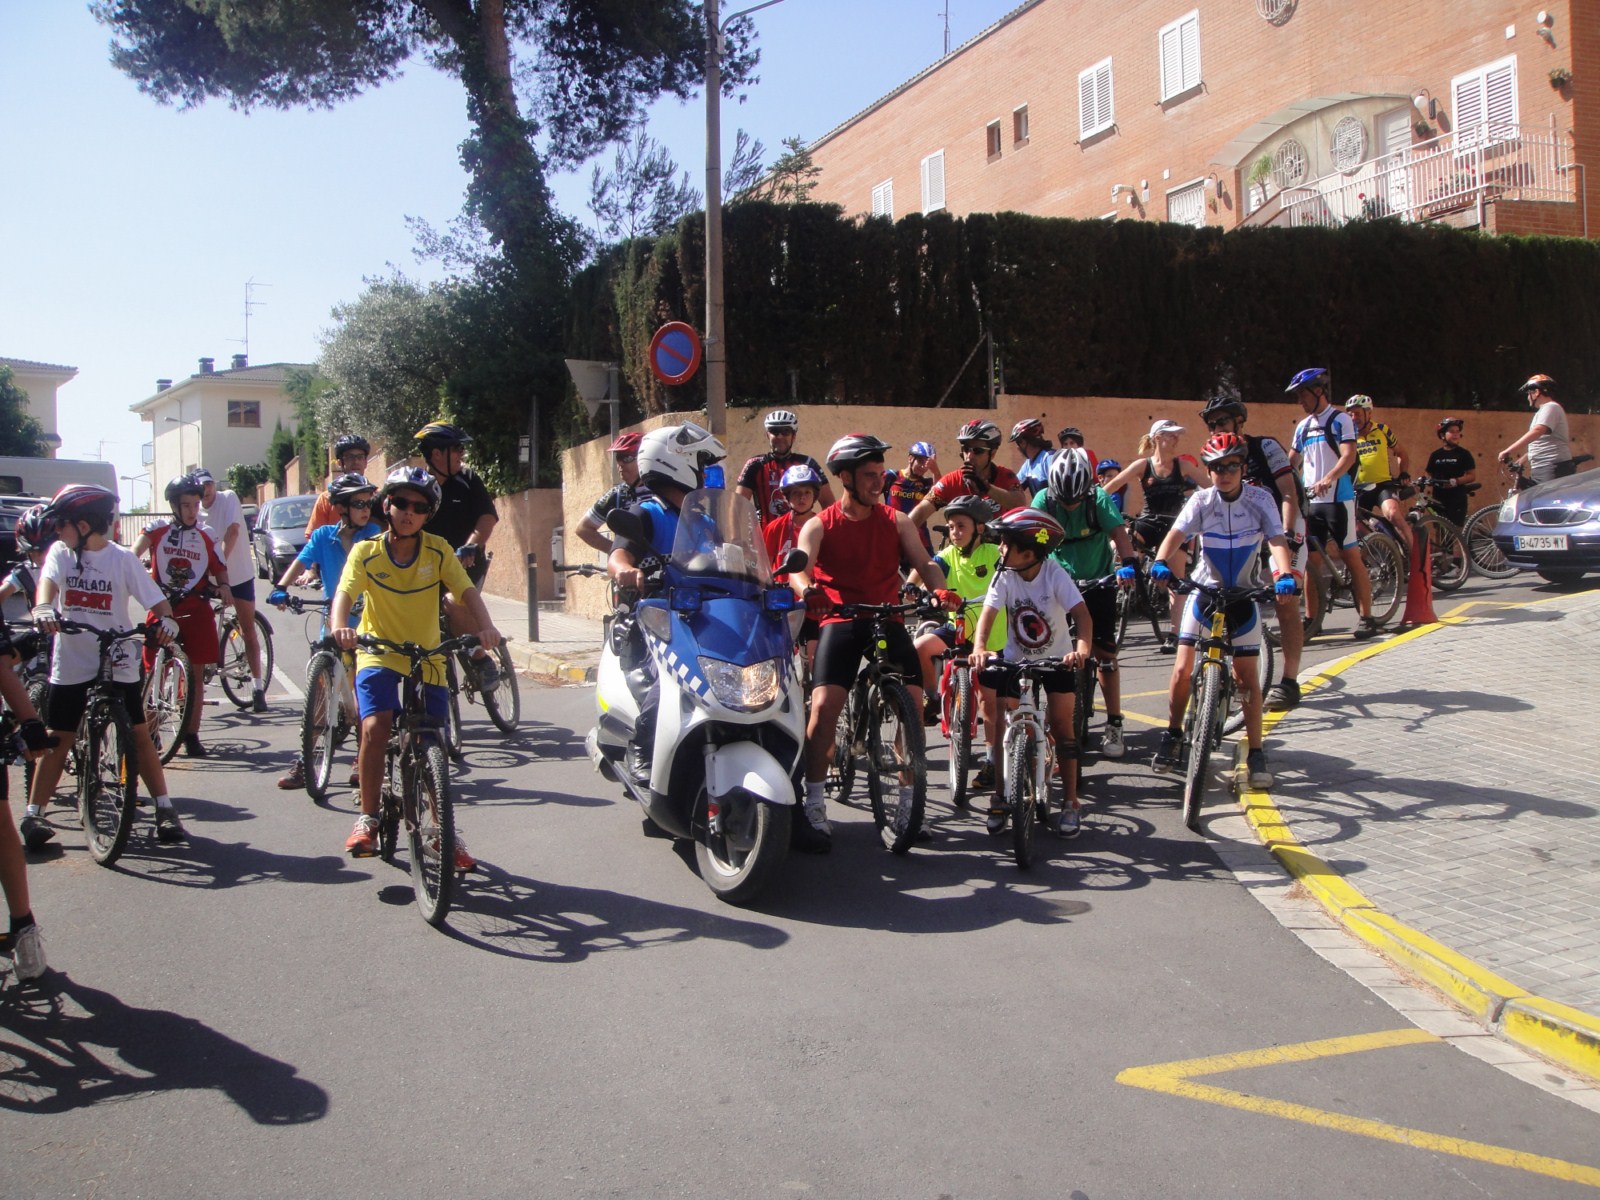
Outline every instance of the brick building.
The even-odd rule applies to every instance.
[[[1224,0],[1031,0],[811,145],[821,173],[813,199],[840,203],[848,213],[1019,211],[1042,215],[1169,220],[1234,228],[1243,224],[1335,224],[1353,218],[1391,215],[1505,232],[1600,235],[1600,0],[1546,0],[1545,7],[1506,0]]]

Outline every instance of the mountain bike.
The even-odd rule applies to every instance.
[[[1056,753],[1041,700],[1043,678],[1062,670],[1062,662],[1056,659],[1017,662],[994,657],[986,663],[1013,675],[1020,681],[1018,706],[1005,713],[1001,747],[1004,803],[1012,826],[1013,853],[1019,868],[1026,869],[1033,862],[1035,823],[1048,823],[1051,812],[1050,784],[1055,772]],[[1093,668],[1086,664],[1077,668],[1080,674]]]
[[[1417,502],[1407,517],[1414,529],[1426,533],[1433,589],[1443,592],[1455,591],[1465,583],[1472,571],[1472,559],[1462,532],[1441,510],[1427,489],[1431,486],[1433,480],[1423,477],[1413,481],[1413,488],[1402,488],[1402,499],[1410,492],[1417,497]]]
[[[1234,650],[1226,619],[1228,606],[1239,603],[1256,604],[1259,618],[1260,606],[1274,601],[1274,588],[1215,587],[1194,581],[1179,581],[1170,585],[1181,593],[1198,592],[1205,600],[1201,616],[1209,621],[1209,627],[1198,642],[1194,676],[1184,720],[1185,769],[1182,808],[1184,823],[1192,830],[1198,830],[1210,756],[1220,746],[1230,709],[1238,703],[1232,669]]]
[[[8,623],[11,640],[20,660],[16,672],[25,689],[35,712],[43,718],[49,685],[48,679],[54,639],[35,630],[30,623]],[[35,763],[23,760],[23,787],[25,796],[30,796]]]
[[[1170,620],[1170,602],[1166,590],[1151,580],[1149,573],[1153,560],[1152,553],[1136,538],[1135,545],[1138,557],[1133,587],[1120,589],[1117,598],[1118,627],[1116,637],[1116,648],[1120,649],[1125,645],[1129,624],[1136,620],[1148,620],[1158,645],[1164,640]]]
[[[144,682],[143,699],[147,725],[162,765],[170,764],[189,729],[199,697],[195,684],[195,669],[186,653],[176,640],[167,645],[156,648]]]
[[[236,611],[223,603],[219,597],[212,597],[212,603],[219,620],[220,662],[205,668],[206,681],[219,677],[225,694],[237,708],[246,709],[251,706],[254,686],[243,636],[239,626]],[[253,615],[261,651],[263,681],[271,680],[275,659],[272,628],[258,609]]]
[[[1094,713],[1094,698],[1102,664],[1094,662],[1077,672],[1075,688],[1074,735],[1078,748],[1079,758],[1076,769],[1080,780],[1082,776],[1082,759],[1087,750],[1089,723]],[[1076,583],[1080,594],[1086,597],[1093,592],[1117,585],[1117,576],[1113,573],[1097,578]],[[1119,606],[1125,593],[1134,589],[1121,588],[1118,594]],[[1115,663],[1103,664],[1108,669],[1115,670]]]
[[[905,854],[922,829],[926,798],[926,755],[921,713],[915,710],[898,665],[888,654],[888,627],[893,618],[930,611],[923,601],[885,605],[849,604],[835,606],[831,615],[854,620],[870,620],[873,651],[858,676],[836,727],[834,756],[828,772],[832,783],[836,765],[840,774],[832,794],[845,798],[854,775],[856,747],[865,749],[867,787],[874,819],[885,846],[897,855]]]
[[[402,685],[402,706],[393,723],[385,754],[379,827],[379,852],[384,861],[392,863],[402,823],[408,835],[410,868],[418,910],[429,926],[440,927],[449,912],[459,871],[455,867],[456,836],[449,769],[437,721],[427,715],[423,692],[423,665],[429,658],[444,657],[478,645],[475,634],[449,639],[432,648],[365,635],[357,639],[359,646],[377,653],[395,653],[407,658],[410,666]]]
[[[966,612],[969,608],[982,606],[983,598],[966,601],[959,612],[952,614],[952,621],[957,631],[957,641],[946,656],[939,676],[940,728],[947,740],[947,771],[952,805],[960,810],[968,807],[968,779],[978,727],[979,707],[970,661],[972,623]],[[841,716],[841,727],[847,723]]]
[[[349,707],[350,687],[349,663],[327,632],[325,616],[319,627],[320,636],[311,642],[312,653],[307,665],[300,745],[306,792],[318,804],[326,799],[332,777],[335,752],[348,741],[358,724],[356,713]],[[332,601],[288,596],[284,607],[296,614],[330,610]]]
[[[1369,576],[1371,600],[1371,615],[1377,627],[1385,626],[1394,618],[1405,595],[1408,570],[1406,555],[1401,543],[1388,533],[1370,528],[1359,535],[1358,547]],[[1316,615],[1307,619],[1305,636],[1309,639],[1321,633],[1330,610],[1337,606],[1354,607],[1356,602],[1351,575],[1342,558],[1325,552],[1321,538],[1307,533],[1308,550],[1307,591],[1316,593]]]

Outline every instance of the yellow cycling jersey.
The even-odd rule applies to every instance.
[[[1397,442],[1392,429],[1385,424],[1374,422],[1369,425],[1365,434],[1358,435],[1357,448],[1359,457],[1356,478],[1357,484],[1378,484],[1390,482],[1393,478],[1390,455]]]
[[[358,633],[432,648],[441,642],[439,591],[441,583],[458,602],[473,585],[448,542],[434,534],[422,533],[417,556],[402,566],[391,555],[388,534],[357,543],[351,548],[338,589],[353,600],[366,597]],[[409,672],[409,661],[395,653],[377,654],[363,650],[357,652],[357,668],[385,666],[403,675]],[[424,680],[440,685],[445,682],[443,661],[436,658],[424,662]]]
[[[968,555],[963,555],[954,544],[945,547],[936,557],[945,571],[948,588],[957,592],[964,600],[982,600],[986,595],[998,569],[999,547],[991,543],[981,543]],[[990,632],[987,649],[996,652],[1004,648],[1007,639],[1005,612],[1001,609]],[[982,605],[965,609],[965,630],[969,639],[975,632]]]

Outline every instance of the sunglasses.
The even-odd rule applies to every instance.
[[[990,453],[988,446],[965,445],[960,448],[960,452],[963,456],[971,454],[986,454]]]
[[[1208,468],[1213,474],[1224,475],[1239,473],[1243,471],[1243,463],[1237,460],[1227,460],[1220,463],[1208,464]]]
[[[1224,425],[1232,423],[1238,419],[1230,416],[1209,420],[1205,423],[1208,429],[1216,429]]]
[[[637,455],[631,454],[618,454],[615,458],[616,463],[622,465],[637,462]]]
[[[355,499],[347,501],[347,507],[354,509],[370,509],[374,506],[374,501],[370,499]]]
[[[427,515],[431,513],[433,507],[425,501],[409,501],[392,496],[388,501],[389,511],[395,511]]]

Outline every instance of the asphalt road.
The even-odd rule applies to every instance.
[[[838,809],[835,851],[827,858],[793,857],[756,909],[722,906],[696,877],[690,850],[644,832],[638,811],[592,771],[581,750],[593,693],[524,683],[524,730],[508,739],[469,709],[467,766],[457,775],[461,827],[487,870],[472,879],[445,933],[420,922],[403,867],[343,856],[354,797],[339,789],[326,807],[272,786],[296,745],[299,706],[280,686],[266,718],[212,711],[205,734],[213,756],[172,770],[191,843],[160,848],[146,822],[114,871],[93,865],[64,807],[56,850],[35,857],[30,874],[54,969],[39,988],[0,983],[0,1195],[8,1197],[504,1196],[1143,1197],[1562,1197],[1594,1193],[1581,1172],[1600,1166],[1600,1118],[1414,1030],[1402,1017],[1279,925],[1177,816],[1177,786],[1146,771],[1156,729],[1130,717],[1130,758],[1088,767],[1094,808],[1077,842],[1043,841],[1045,861],[1020,874],[999,840],[933,792],[936,843],[898,859],[881,849],[866,811]],[[1158,716],[1168,663],[1146,644],[1127,659],[1128,710]],[[1165,1091],[1117,1080],[1127,1069],[1278,1048],[1280,1052],[1155,1073]],[[304,657],[299,619],[274,615],[281,672],[297,682]],[[1501,1148],[1497,1162],[1447,1153],[1445,1137]],[[1210,1069],[1204,1082],[1248,1102],[1225,1102],[1180,1078]],[[1313,647],[1308,664],[1351,650],[1342,638]],[[1531,594],[1521,580],[1496,593]]]

